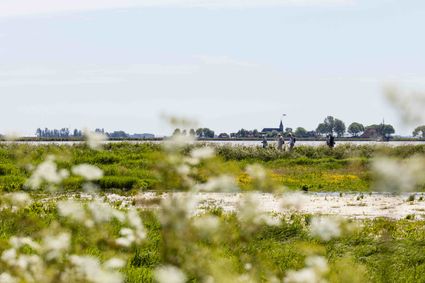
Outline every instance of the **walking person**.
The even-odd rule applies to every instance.
[[[289,136],[289,147],[291,152],[294,147],[296,142],[296,138],[294,137],[292,133],[290,133]]]
[[[268,142],[266,136],[263,136],[263,139],[261,143],[262,143],[262,147],[265,148],[269,147],[268,146]]]
[[[277,145],[278,150],[283,150],[283,145],[285,144],[283,136],[280,134],[278,136],[278,147]]]
[[[333,134],[329,134],[327,137],[327,138],[326,142],[329,147],[330,148],[334,148],[335,144],[335,136],[334,138]]]

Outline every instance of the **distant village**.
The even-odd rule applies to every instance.
[[[290,127],[285,128],[282,119],[277,127],[264,128],[260,131],[256,129],[252,130],[241,129],[236,132],[230,133],[217,133],[209,128],[187,129],[180,129],[178,128],[173,131],[172,135],[191,135],[201,139],[259,139],[264,137],[269,138],[275,138],[280,134],[287,137],[291,134],[298,138],[311,139],[320,139],[327,135],[334,135],[340,138],[373,139],[391,139],[395,133],[394,127],[384,122],[367,126],[362,125],[361,123],[353,122],[347,128],[344,122],[329,115],[323,122],[319,124],[315,130],[307,130],[301,126],[294,129]],[[75,129],[72,131],[67,128],[58,129],[38,128],[35,133],[36,137],[42,139],[78,139],[82,138],[84,134],[81,130]],[[96,128],[95,132],[103,134],[110,139],[160,139],[163,137],[158,137],[151,133],[137,133],[131,134],[121,130],[111,132],[107,132],[102,128]],[[421,138],[425,138],[425,126],[418,126],[412,134],[412,137]]]

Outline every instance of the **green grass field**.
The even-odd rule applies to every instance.
[[[362,146],[340,146],[332,150],[325,147],[312,147],[304,146],[296,147],[293,152],[280,152],[273,148],[265,149],[254,147],[239,147],[224,146],[216,148],[217,157],[212,160],[207,160],[200,165],[198,172],[194,178],[200,182],[205,181],[207,176],[212,176],[226,173],[234,176],[243,190],[257,189],[252,186],[252,181],[244,172],[247,165],[256,163],[264,166],[268,171],[268,179],[275,186],[282,185],[295,190],[302,189],[312,191],[370,191],[374,177],[370,170],[370,162],[372,157],[382,155],[400,158],[406,158],[425,152],[425,146],[403,146],[394,148],[386,147]],[[64,145],[0,145],[0,191],[15,191],[23,188],[26,180],[31,174],[30,167],[39,164],[49,155],[56,155],[59,168],[70,169],[73,165],[84,163],[95,165],[102,169],[105,175],[97,184],[105,190],[182,190],[176,177],[171,174],[164,175],[164,170],[167,166],[166,159],[167,155],[158,144],[147,143],[141,144],[116,143],[107,145],[103,151],[92,150],[83,145],[68,146]],[[82,178],[76,177],[70,177],[64,181],[63,186],[65,190],[79,190],[83,182]],[[185,151],[190,151],[190,146]]]

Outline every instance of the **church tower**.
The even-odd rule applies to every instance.
[[[284,131],[284,128],[282,120],[280,122],[279,131],[282,132]]]

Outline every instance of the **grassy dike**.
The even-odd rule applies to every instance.
[[[207,177],[223,174],[229,174],[235,177],[242,190],[249,190],[256,189],[248,175],[244,171],[248,164],[262,164],[268,171],[268,179],[273,186],[282,185],[294,190],[325,191],[370,191],[373,180],[373,175],[370,171],[370,161],[375,156],[383,155],[398,158],[407,158],[417,154],[425,154],[425,146],[406,146],[394,147],[360,146],[342,145],[335,148],[300,146],[295,148],[293,152],[280,152],[273,148],[265,149],[254,147],[232,146],[216,146],[217,157],[200,164],[195,179],[200,182],[206,181]],[[0,144],[0,191],[15,191],[23,189],[27,178],[31,175],[31,170],[51,155],[55,156],[59,168],[70,169],[73,165],[85,163],[96,165],[104,171],[104,177],[97,183],[102,190],[116,190],[120,191],[139,190],[184,190],[179,185],[178,177],[165,172],[167,167],[166,160],[167,156],[159,144],[149,143],[136,144],[122,143],[112,143],[106,145],[103,151],[92,150],[83,145],[54,145]],[[83,181],[80,177],[72,176],[64,181],[63,188],[68,191],[75,191],[81,188]],[[191,151],[189,146],[185,152]]]

